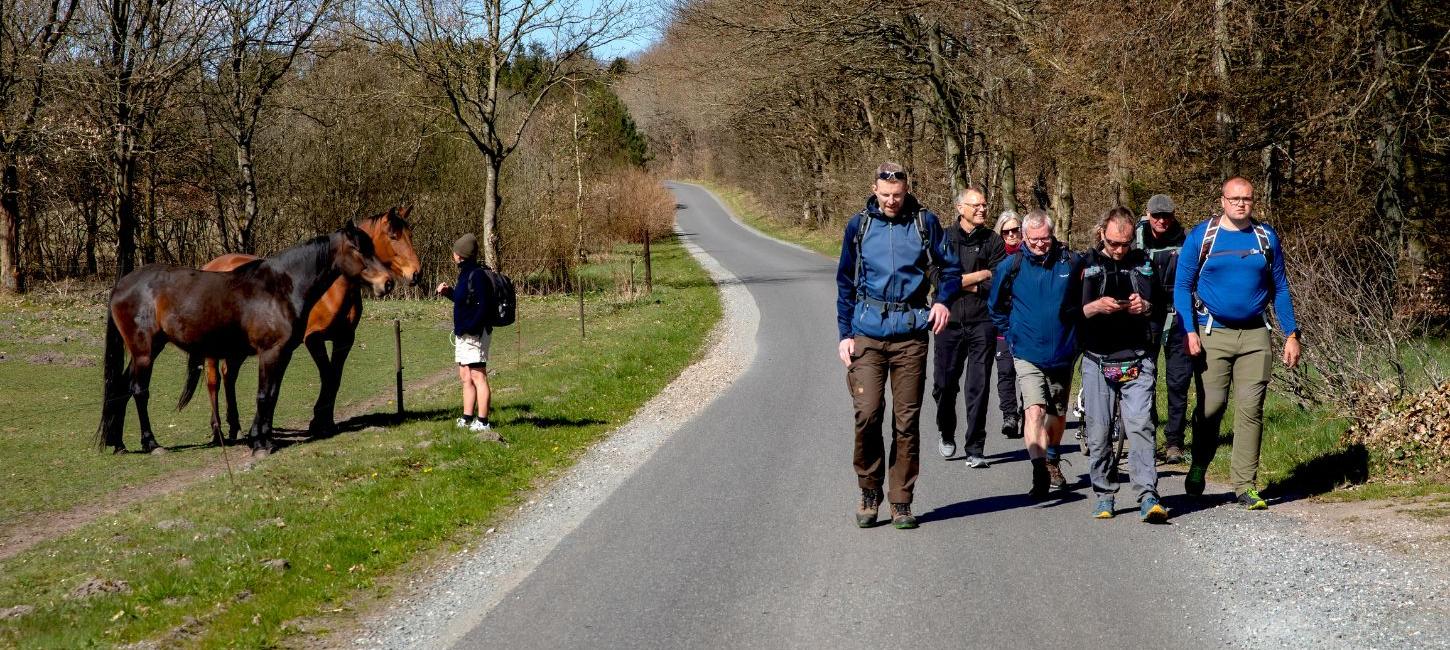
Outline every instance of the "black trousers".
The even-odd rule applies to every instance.
[[[996,348],[996,331],[990,321],[972,323],[951,323],[935,337],[933,397],[937,406],[937,429],[944,440],[954,439],[957,426],[956,399],[959,392],[963,395],[965,427],[963,451],[966,455],[984,455],[987,404],[989,400],[989,382]]]
[[[1160,339],[1163,343],[1162,349],[1163,355],[1160,375],[1165,377],[1166,393],[1168,405],[1166,421],[1160,420],[1155,390],[1154,396],[1153,417],[1155,424],[1162,422],[1165,445],[1173,445],[1185,450],[1185,437],[1188,394],[1193,374],[1193,360],[1186,348],[1186,334],[1177,327],[1171,327]]]
[[[997,383],[999,408],[1002,414],[1002,422],[1007,423],[1021,423],[1021,411],[1016,392],[1016,374],[1010,347],[1005,338],[996,338],[996,345]]]

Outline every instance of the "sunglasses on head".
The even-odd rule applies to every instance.
[[[905,171],[882,171],[877,173],[877,179],[887,181],[904,181],[907,179],[907,175]]]

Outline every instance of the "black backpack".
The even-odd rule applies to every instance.
[[[485,298],[485,325],[490,328],[507,326],[515,323],[517,302],[514,284],[506,275],[485,265],[480,265],[481,274],[484,278],[485,284],[481,293]]]

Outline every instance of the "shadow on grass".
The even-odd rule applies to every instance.
[[[1327,453],[1296,466],[1285,478],[1272,482],[1265,490],[1275,502],[1286,502],[1328,492],[1346,483],[1357,484],[1367,481],[1369,473],[1369,453],[1363,445],[1354,444]]]

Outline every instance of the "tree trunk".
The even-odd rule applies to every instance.
[[[496,156],[486,155],[487,166],[485,184],[485,202],[482,228],[485,263],[493,269],[502,270],[502,261],[500,257],[500,237],[497,227],[497,216],[501,203],[499,180],[503,158]]]
[[[1234,114],[1229,102],[1232,95],[1230,91],[1230,70],[1228,54],[1230,46],[1228,6],[1230,0],[1214,0],[1214,35],[1213,68],[1219,86],[1218,105],[1216,111],[1216,119],[1218,139],[1223,148],[1220,152],[1219,169],[1222,181],[1239,174],[1237,155],[1237,131]]]
[[[1057,222],[1056,232],[1058,239],[1062,241],[1064,245],[1071,247],[1071,236],[1073,221],[1074,202],[1070,175],[1065,166],[1059,166],[1057,172],[1056,193],[1054,206],[1055,218]]]
[[[1379,129],[1375,141],[1375,164],[1380,181],[1376,197],[1376,208],[1403,254],[1400,261],[1399,280],[1411,285],[1418,280],[1426,264],[1427,250],[1422,231],[1423,222],[1411,216],[1418,211],[1407,193],[1406,169],[1413,166],[1408,164],[1402,104],[1406,82],[1403,71],[1405,67],[1397,58],[1407,49],[1401,0],[1388,0],[1381,5],[1377,20],[1381,37],[1375,48],[1374,64],[1376,75],[1386,82],[1376,112]]]
[[[950,182],[953,197],[969,185],[968,170],[962,133],[963,119],[949,85],[947,66],[943,55],[940,28],[935,24],[917,28],[924,32],[928,48],[929,72],[926,78],[935,98],[937,120],[943,136],[946,172]]]
[[[240,178],[239,188],[241,206],[238,230],[240,248],[243,253],[256,254],[256,228],[258,224],[259,206],[257,184],[253,160],[253,145],[249,139],[243,138],[236,148],[236,156]]]
[[[1008,211],[1017,212],[1018,206],[1015,194],[1016,190],[1015,171],[1015,151],[1008,146],[1003,151],[999,160],[999,178],[1002,209]]]
[[[19,207],[19,178],[18,169],[12,158],[7,157],[0,182],[0,293],[21,293],[19,252],[21,215]]]

